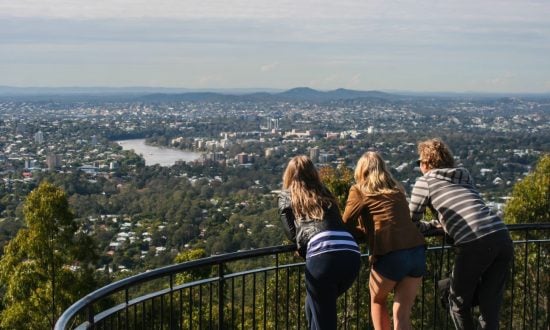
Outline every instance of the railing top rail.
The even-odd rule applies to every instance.
[[[533,223],[531,224],[509,224],[508,223],[507,228],[512,231],[527,230],[533,230],[550,229],[550,223]]]
[[[172,274],[178,273],[201,266],[215,265],[253,257],[259,257],[295,251],[296,247],[293,243],[288,245],[284,245],[230,253],[217,255],[204,258],[167,266],[142,273],[117,281],[96,290],[76,302],[66,310],[60,317],[55,325],[55,329],[65,329],[66,325],[71,318],[89,305],[109,295],[135,285]]]
[[[71,319],[89,305],[114,293],[148,281],[178,273],[198,267],[217,265],[239,260],[270,255],[293,252],[296,248],[295,244],[283,245],[216,255],[204,258],[167,266],[142,273],[117,281],[96,290],[87,295],[66,309],[56,322],[54,330],[64,330]],[[550,223],[537,223],[533,224],[512,224],[507,226],[510,231],[541,230],[546,230],[550,229]],[[441,236],[445,233],[440,229],[434,229],[424,235],[427,236]]]

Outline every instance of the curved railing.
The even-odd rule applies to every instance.
[[[184,329],[198,328],[239,329],[305,328],[305,318],[302,313],[305,291],[303,284],[303,262],[294,256],[295,245],[285,245],[219,255],[160,268],[123,279],[96,290],[75,303],[62,314],[55,325],[55,329]],[[507,226],[514,237],[515,256],[511,277],[506,290],[501,323],[501,328],[549,328],[548,294],[550,286],[548,266],[550,262],[550,224],[522,224]],[[447,313],[440,304],[436,286],[437,280],[446,277],[452,266],[452,250],[440,232],[434,232],[429,239],[427,258],[428,273],[424,278],[421,292],[413,309],[413,328],[418,329],[435,329],[452,328]],[[369,310],[367,254],[363,254],[365,263],[355,284],[339,301],[338,308],[340,327],[354,329],[370,328]]]

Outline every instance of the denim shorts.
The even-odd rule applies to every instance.
[[[421,246],[393,251],[382,256],[378,256],[373,266],[374,270],[383,276],[393,281],[399,282],[405,277],[422,277],[426,271],[426,265],[425,246],[421,244]]]

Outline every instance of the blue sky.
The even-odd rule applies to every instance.
[[[0,85],[27,87],[105,86],[110,87],[136,86],[194,88],[288,88],[304,86],[325,90],[339,88],[374,90],[510,92],[550,92],[550,1],[546,0],[374,0],[222,0],[0,0]]]

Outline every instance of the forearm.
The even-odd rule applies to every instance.
[[[411,197],[409,205],[410,215],[412,220],[421,232],[425,232],[434,228],[440,224],[437,220],[428,221],[424,220],[425,213],[429,203],[429,190],[426,182],[420,178],[416,183],[411,194]]]
[[[290,201],[290,197],[288,193],[281,193],[278,201],[279,215],[283,230],[285,234],[289,240],[295,241],[296,237],[296,231],[295,218],[292,210]]]

